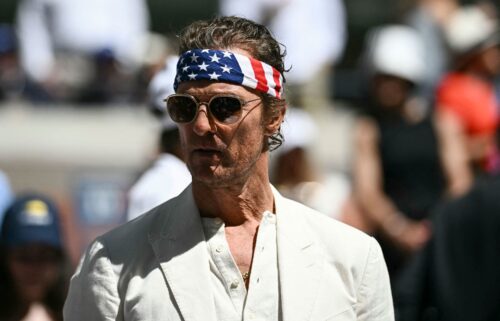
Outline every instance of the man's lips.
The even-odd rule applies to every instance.
[[[200,151],[201,152],[220,152],[224,149],[222,148],[215,147],[203,146],[198,146],[200,147],[195,147],[191,149],[192,151],[196,152]]]
[[[202,156],[213,156],[221,154],[223,152],[219,149],[215,148],[196,148],[192,150],[192,154]]]
[[[189,149],[193,152],[208,152],[212,153],[221,152],[225,150],[226,148],[225,144],[213,142],[211,143],[204,143],[198,142],[200,143],[192,143]]]

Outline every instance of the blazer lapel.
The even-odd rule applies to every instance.
[[[156,256],[160,263],[161,269],[178,306],[184,320],[189,321],[206,320],[215,321],[214,299],[211,290],[209,261],[204,234],[199,215],[192,194],[191,185],[168,206],[158,222],[152,229],[150,235],[150,242]]]
[[[303,217],[296,211],[300,210],[295,203],[285,199],[274,189],[276,210],[277,214],[277,239],[278,261],[281,300],[283,321],[300,321],[309,320],[318,292],[324,264],[324,259],[319,250]]]

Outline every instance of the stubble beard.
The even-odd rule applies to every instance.
[[[247,155],[244,164],[239,164],[237,160],[239,159],[238,154],[234,157],[229,157],[226,149],[217,163],[204,165],[202,164],[188,164],[189,171],[191,172],[193,183],[198,183],[213,189],[225,188],[244,184],[248,180],[250,176],[254,175],[258,161],[262,156],[263,151],[262,146],[251,155]]]

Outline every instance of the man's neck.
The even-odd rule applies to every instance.
[[[192,187],[195,200],[201,215],[207,217],[218,217],[224,221],[227,226],[232,226],[241,225],[250,222],[260,222],[262,214],[266,211],[273,211],[274,203],[274,199],[267,172],[255,173],[243,182],[229,186],[225,186],[220,188],[208,186],[200,182],[193,181]]]

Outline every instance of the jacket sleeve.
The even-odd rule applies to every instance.
[[[389,277],[384,258],[380,247],[377,241],[372,238],[370,243],[370,247],[361,281],[357,293],[358,301],[356,305],[357,320],[370,321],[394,321],[394,310]]]
[[[118,284],[118,277],[114,271],[105,247],[99,240],[95,240],[89,247],[86,253],[82,258],[78,267],[74,275],[71,280],[69,291],[64,307],[63,313],[65,321],[83,321],[118,320],[118,313],[120,302],[117,288]]]

